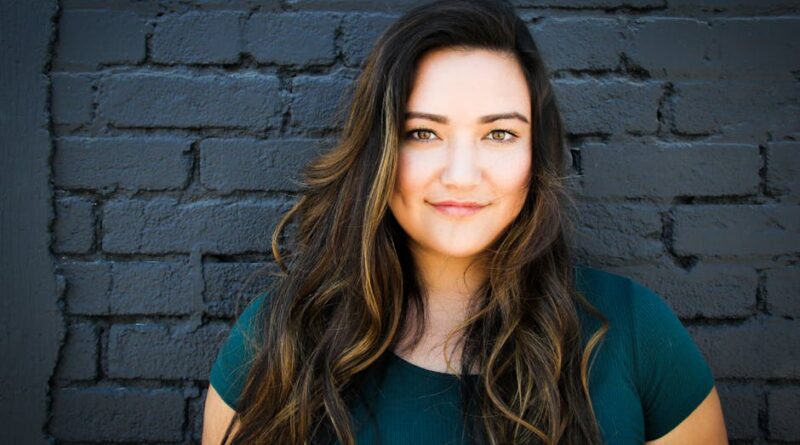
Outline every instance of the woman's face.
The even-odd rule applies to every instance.
[[[409,237],[412,251],[462,258],[471,257],[487,248],[518,214],[525,200],[532,161],[531,114],[530,94],[521,68],[513,56],[494,51],[479,49],[460,50],[447,48],[427,52],[419,61],[407,108],[408,113],[402,128],[397,182],[388,206]]]

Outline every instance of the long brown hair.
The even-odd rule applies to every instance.
[[[348,409],[360,377],[395,345],[409,315],[424,314],[425,302],[403,232],[387,207],[396,177],[400,132],[417,61],[429,49],[449,47],[489,49],[513,54],[523,69],[531,94],[533,163],[527,198],[518,216],[482,256],[490,274],[462,326],[461,387],[466,406],[481,420],[464,423],[474,443],[601,443],[590,398],[588,376],[591,355],[609,324],[575,288],[572,261],[567,239],[571,225],[563,206],[571,201],[564,188],[565,151],[562,123],[544,64],[527,27],[507,1],[441,0],[413,8],[391,25],[375,44],[355,85],[343,128],[335,146],[312,161],[305,170],[298,201],[284,216],[273,234],[272,253],[282,272],[270,290],[269,311],[264,304],[259,353],[250,369],[237,409],[238,428],[231,443],[325,443],[333,439],[348,445],[356,443]],[[580,312],[583,308],[603,323],[589,339],[582,338]],[[480,383],[472,386],[464,376],[479,369]],[[290,246],[280,246],[288,226],[294,229]]]

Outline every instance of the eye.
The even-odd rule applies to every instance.
[[[406,135],[406,138],[417,141],[425,142],[432,141],[434,138],[435,134],[432,130],[425,128],[420,128],[409,131]]]
[[[505,143],[513,142],[517,137],[512,131],[505,129],[493,129],[489,134],[489,139],[496,142]]]

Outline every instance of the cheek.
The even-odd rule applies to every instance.
[[[398,158],[398,170],[395,191],[395,195],[399,198],[405,201],[413,197],[419,197],[433,176],[433,172],[432,167],[434,163],[422,153],[418,153],[406,151],[400,151]]]
[[[418,182],[414,174],[415,170],[409,161],[409,157],[401,152],[398,157],[398,166],[394,189],[389,201],[389,207],[393,214],[400,224],[405,227],[408,222],[410,213],[409,205],[413,204],[415,193],[418,188],[416,184]]]
[[[519,201],[519,206],[524,201],[532,168],[532,160],[529,152],[520,152],[517,156],[507,157],[495,160],[491,169],[492,181],[498,192],[514,201]]]

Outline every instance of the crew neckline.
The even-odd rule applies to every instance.
[[[422,367],[406,360],[398,355],[394,351],[389,350],[390,357],[392,360],[403,368],[414,373],[425,377],[434,378],[440,380],[456,380],[459,376],[455,374],[437,371]],[[479,374],[468,374],[468,377],[473,378],[477,378]]]

